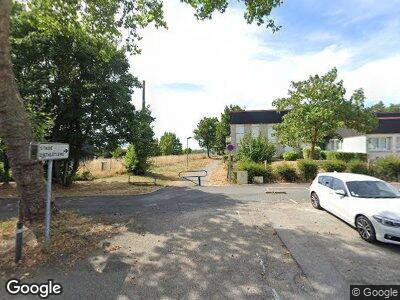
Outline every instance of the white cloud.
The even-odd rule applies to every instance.
[[[165,130],[175,132],[182,140],[191,135],[198,121],[205,116],[219,116],[225,105],[236,104],[252,109],[271,108],[273,99],[285,96],[291,80],[302,80],[315,73],[324,73],[336,65],[339,70],[339,76],[345,79],[346,86],[350,89],[364,87],[368,97],[376,98],[400,96],[400,90],[396,81],[395,72],[400,68],[400,56],[368,63],[354,70],[348,67],[358,54],[356,49],[348,49],[333,45],[321,51],[299,54],[279,50],[262,40],[262,36],[271,35],[267,40],[273,40],[272,34],[264,28],[246,24],[241,11],[230,9],[224,15],[216,14],[212,20],[196,21],[191,8],[176,1],[168,1],[165,8],[169,30],[159,30],[148,28],[144,30],[141,44],[142,54],[131,58],[131,63],[134,74],[146,80],[146,95],[156,120],[155,127],[156,135],[160,137]],[[175,83],[186,83],[200,85],[203,89],[177,91],[156,87]],[[141,94],[139,90],[134,96],[134,103],[139,107]]]

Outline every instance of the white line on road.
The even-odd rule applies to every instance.
[[[300,204],[298,202],[292,199],[289,199],[290,201],[296,204]]]
[[[275,289],[273,287],[272,289],[273,295],[275,300],[280,300],[281,299],[279,295]]]

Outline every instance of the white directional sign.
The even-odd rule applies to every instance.
[[[69,155],[69,144],[61,143],[32,143],[30,149],[30,156],[32,159],[41,160],[54,160],[67,159]]]

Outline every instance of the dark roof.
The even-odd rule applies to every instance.
[[[230,115],[230,124],[274,124],[282,122],[282,117],[289,111],[283,111],[280,113],[275,110],[247,110],[249,111],[231,112]]]
[[[378,127],[371,133],[400,133],[400,116],[398,117],[382,117],[384,118],[379,117],[379,123]]]

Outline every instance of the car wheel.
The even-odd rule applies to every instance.
[[[372,242],[370,243],[376,242],[376,235],[375,230],[372,224],[367,217],[363,216],[358,216],[356,219],[356,227],[362,239],[363,239],[368,242]]]
[[[311,203],[314,208],[318,209],[322,209],[322,206],[321,208],[319,198],[315,192],[312,192],[311,195]]]

